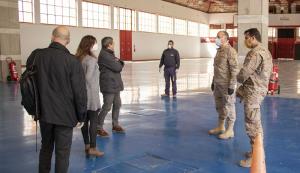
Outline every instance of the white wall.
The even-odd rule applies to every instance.
[[[167,44],[168,40],[172,39],[175,43],[175,48],[178,49],[180,54],[182,58],[200,58],[200,37],[193,37],[173,35],[153,33],[139,32],[133,32],[132,37],[132,45],[135,46],[135,52],[133,52],[133,60],[148,60],[159,59],[163,50],[167,48]],[[49,45],[51,37],[51,33],[55,26],[51,25],[35,24],[28,24],[22,23],[20,27],[21,29],[21,48],[22,64],[26,63],[27,58],[34,49],[47,47]],[[101,39],[106,36],[110,36],[114,38],[115,42],[115,50],[116,56],[120,56],[119,37],[119,30],[99,29],[90,28],[74,27],[69,27],[71,34],[71,42],[67,47],[71,53],[75,54],[79,43],[81,38],[85,35],[89,34],[95,36],[100,44]],[[100,52],[98,50],[97,54]]]
[[[269,14],[269,26],[300,26],[300,14]],[[222,14],[224,13],[218,14],[219,13],[215,13],[213,14],[209,14],[209,23],[212,24],[219,24],[232,23],[234,22],[233,17],[234,13]]]
[[[133,52],[133,60],[159,59],[163,50],[167,45],[167,41],[171,39],[175,41],[175,46],[180,52],[182,58],[191,58],[200,57],[200,37],[195,37],[172,35],[155,33],[133,32],[133,43],[136,47],[136,52]],[[92,1],[112,6],[120,7],[162,15],[169,16],[176,18],[184,19],[201,23],[208,23],[208,14],[188,8],[159,0],[92,0]],[[47,47],[49,45],[51,37],[51,33],[55,26],[53,25],[35,24],[21,23],[20,27],[21,37],[21,48],[22,64],[25,64],[28,56],[34,49]],[[70,27],[71,37],[71,42],[67,47],[74,55],[81,38],[85,35],[89,34],[95,36],[99,42],[105,36],[112,36],[116,42],[115,47],[116,55],[120,57],[119,38],[119,30],[101,29],[77,27]]]
[[[270,14],[269,17],[269,26],[296,26],[294,25],[300,26],[300,14]]]
[[[217,51],[215,43],[201,43],[200,50],[201,48],[201,52],[200,57],[203,58],[211,58],[215,57],[215,55]]]
[[[234,19],[234,15],[237,13],[213,13],[209,14],[209,24],[220,24],[233,23]]]
[[[43,48],[47,47],[50,43],[52,30],[53,30],[55,26],[51,25],[35,24],[29,24],[21,23],[20,27],[21,37],[21,50],[22,64],[24,65],[26,62],[27,58],[34,49],[39,48]],[[79,43],[81,39],[84,35],[92,35],[96,37],[100,46],[101,39],[106,36],[110,36],[113,37],[116,43],[115,46],[115,51],[116,55],[120,55],[119,42],[119,31],[117,30],[99,29],[90,28],[74,27],[69,27],[71,35],[71,41],[69,45],[67,47],[71,53],[75,54]],[[99,52],[98,50],[97,55]]]
[[[163,50],[167,48],[167,45],[169,40],[173,40],[175,44],[174,47],[179,51],[181,58],[199,58],[200,56],[200,38],[198,37],[192,37],[175,35],[161,34],[154,33],[138,32],[133,32],[132,41],[133,39],[133,46],[135,46],[135,52],[133,52],[133,60],[147,60],[160,59]]]

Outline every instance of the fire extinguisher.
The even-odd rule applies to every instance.
[[[16,69],[16,62],[14,61],[13,60],[11,57],[7,57],[9,58],[6,58],[6,61],[8,65],[9,73],[11,75],[7,76],[7,81],[18,81],[19,79],[18,73]]]

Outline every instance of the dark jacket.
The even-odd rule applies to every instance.
[[[117,93],[123,90],[124,89],[123,82],[121,76],[121,72],[124,66],[124,62],[115,57],[114,53],[112,50],[106,49],[103,48],[100,52],[98,59],[98,63],[100,71],[100,89],[102,93]]]
[[[180,65],[180,58],[179,53],[176,49],[172,48],[171,49],[169,48],[170,49],[165,49],[163,53],[160,61],[159,68],[160,68],[164,65],[166,70],[166,68],[168,68],[175,67],[173,68],[179,69]]]
[[[48,48],[42,49],[38,49],[32,52],[27,61],[26,66],[27,68],[33,63],[34,59],[37,70],[37,84],[40,97],[41,117],[40,121],[52,124],[73,127],[79,122],[83,122],[85,118],[87,106],[87,93],[85,83],[85,77],[81,63],[61,44],[53,42]]]

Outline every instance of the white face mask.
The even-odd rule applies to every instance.
[[[94,52],[98,50],[98,44],[96,42],[96,45],[95,43],[91,49],[92,52]]]
[[[171,49],[172,47],[172,45],[168,45],[168,48]]]
[[[220,39],[218,38],[216,38],[215,43],[218,48],[221,47],[222,44]]]

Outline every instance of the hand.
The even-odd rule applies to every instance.
[[[76,128],[81,129],[83,127],[84,123],[85,122],[78,122],[76,126]]]
[[[228,88],[228,95],[232,95],[234,93],[234,89]]]
[[[159,70],[160,73],[162,68],[162,67],[160,67]]]
[[[211,86],[211,90],[214,91],[214,83],[212,83]]]
[[[180,69],[176,69],[175,72],[177,74],[179,70]]]

